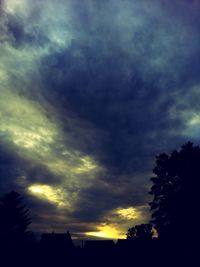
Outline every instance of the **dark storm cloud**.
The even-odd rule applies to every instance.
[[[22,21],[20,17],[16,17],[12,15],[8,16],[7,17],[7,24],[6,22],[7,29],[12,39],[12,43],[14,47],[23,48],[23,46],[31,45],[33,47],[35,46],[36,50],[39,47],[41,47],[46,43],[49,41],[47,36],[46,38],[42,32],[41,32],[39,28],[35,26],[31,28],[31,30],[27,31],[26,26],[26,21]]]
[[[33,183],[41,182],[50,184],[54,184],[59,182],[59,176],[52,173],[44,166],[41,163],[32,161],[32,162],[21,156],[16,152],[16,148],[7,143],[0,143],[0,184],[1,192],[5,192],[11,190],[25,190],[25,187],[30,183],[35,182]]]
[[[108,219],[109,212],[119,207],[124,208],[132,206],[142,210],[147,219],[147,207],[143,208],[148,201],[149,176],[153,165],[154,156],[158,153],[175,148],[189,138],[197,139],[199,119],[199,98],[200,68],[199,59],[200,51],[199,14],[200,1],[170,1],[158,0],[151,4],[147,1],[116,1],[112,0],[104,1],[54,1],[34,1],[34,7],[30,0],[20,2],[22,6],[15,6],[15,2],[10,1],[10,7],[0,22],[0,28],[4,34],[0,38],[5,45],[6,57],[1,60],[11,73],[9,82],[4,82],[3,94],[7,97],[7,87],[20,98],[27,98],[28,102],[21,102],[15,96],[17,109],[21,112],[14,122],[11,129],[9,124],[4,127],[3,131],[10,131],[22,124],[22,128],[17,129],[20,133],[26,130],[37,134],[38,125],[48,130],[35,139],[29,153],[10,146],[8,141],[3,143],[1,157],[1,185],[6,187],[13,183],[23,188],[32,183],[60,185],[72,201],[71,211],[63,210],[27,195],[36,221],[35,228],[62,229],[66,221],[77,232],[92,231],[92,225],[87,226],[88,222],[99,223]],[[104,170],[76,173],[91,164],[90,159],[94,165]],[[4,108],[3,113],[6,118],[1,124],[10,123],[9,116],[18,116]],[[20,184],[17,177],[26,176],[27,180]],[[86,164],[80,168],[80,160],[85,160]],[[4,182],[3,177],[7,172],[8,179]],[[20,145],[31,145],[20,140]],[[25,111],[18,108],[25,104]],[[5,81],[7,76],[0,72]],[[18,132],[13,138],[20,137]],[[13,12],[16,7],[17,13]]]
[[[1,191],[6,192],[4,191],[8,190],[8,185],[9,185],[16,182],[15,180],[18,175],[22,173],[21,172],[18,167],[21,163],[20,159],[16,156],[12,154],[14,153],[11,151],[9,151],[9,149],[2,146],[2,144],[0,144],[0,177],[1,185],[0,183]]]
[[[163,17],[146,13],[145,19],[132,13],[133,17],[141,22],[139,26],[135,27],[132,21],[127,21],[123,27],[116,25],[115,14],[120,15],[120,5],[109,6],[107,2],[107,11],[103,4],[99,10],[89,10],[85,7],[77,6],[77,28],[78,36],[67,49],[51,54],[43,59],[41,71],[44,75],[44,81],[47,85],[44,93],[53,103],[55,99],[59,99],[59,104],[65,111],[69,110],[77,114],[81,118],[89,121],[97,128],[103,129],[110,137],[101,143],[104,151],[102,162],[110,167],[127,170],[130,161],[134,169],[141,169],[144,164],[139,161],[148,157],[159,139],[167,139],[168,144],[177,140],[175,136],[169,136],[170,130],[176,128],[177,132],[183,128],[184,121],[169,117],[170,108],[175,105],[177,100],[174,96],[174,92],[180,91],[183,97],[187,93],[188,87],[199,83],[199,64],[196,56],[199,52],[199,40],[198,25],[191,25],[174,17],[167,19],[167,14]],[[123,30],[130,34],[128,43],[122,44],[125,37]],[[107,21],[101,19],[102,9]],[[191,28],[193,32],[193,38],[188,38]],[[132,24],[133,29],[129,30],[129,24]],[[99,157],[94,150],[94,156]],[[130,1],[126,2],[132,7]]]
[[[99,221],[109,209],[113,209],[120,205],[122,197],[127,206],[136,206],[148,201],[148,188],[140,186],[140,179],[143,184],[145,179],[141,179],[141,175],[137,175],[137,171],[146,172],[151,170],[153,156],[164,149],[170,149],[184,141],[184,137],[181,137],[181,132],[184,127],[184,121],[176,116],[172,119],[170,112],[172,106],[176,106],[177,100],[176,92],[191,106],[187,89],[199,83],[199,65],[198,60],[200,36],[198,32],[198,24],[194,26],[190,20],[185,23],[182,16],[178,17],[167,18],[167,14],[163,17],[150,14],[145,20],[140,18],[141,25],[129,31],[130,37],[129,43],[121,44],[124,38],[122,30],[127,31],[129,21],[121,30],[112,22],[113,14],[112,9],[103,10],[106,21],[100,18],[101,11],[88,14],[88,9],[78,6],[78,20],[81,25],[77,31],[81,32],[79,38],[71,43],[68,48],[45,57],[42,62],[42,69],[47,90],[43,94],[53,102],[57,98],[62,111],[69,110],[75,113],[80,117],[91,122],[95,128],[104,130],[108,135],[107,139],[101,141],[103,155],[94,150],[90,152],[95,157],[114,174],[112,179],[104,178],[109,184],[109,188],[93,186],[81,191],[75,213],[76,217],[88,221]],[[129,173],[127,184],[132,184],[131,179],[138,181],[135,192],[140,191],[141,195],[125,188],[122,194],[115,194],[113,188],[113,180],[123,180],[119,173]],[[181,6],[184,12],[179,11],[181,15],[186,12],[185,6]],[[113,11],[119,14],[119,6]],[[94,198],[96,201],[97,205],[92,204]],[[192,9],[190,16],[194,13]],[[148,184],[147,177],[145,184]]]
[[[118,181],[115,181],[115,177],[111,177],[113,179],[108,181],[108,177],[104,182],[99,178],[95,185],[89,188],[81,190],[79,194],[78,198],[74,206],[76,210],[71,214],[78,220],[88,222],[101,222],[105,220],[105,216],[112,210],[114,210],[120,207],[125,208],[131,206],[139,208],[149,201],[150,199],[148,195],[148,188],[141,184],[135,183],[131,177],[124,179],[124,177],[118,178]]]

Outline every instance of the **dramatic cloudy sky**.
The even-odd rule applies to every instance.
[[[32,229],[38,232],[56,231],[61,232],[69,229],[74,237],[90,237],[95,236],[111,238],[123,237],[128,227],[149,221],[148,207],[150,182],[156,154],[176,148],[189,139],[198,143],[200,130],[200,0],[56,0],[0,0],[0,193],[16,190],[24,196],[33,220]]]

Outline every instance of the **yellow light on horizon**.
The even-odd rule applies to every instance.
[[[123,234],[115,227],[117,226],[103,225],[102,225],[97,227],[98,231],[90,232],[86,232],[85,235],[87,236],[100,237],[98,238],[114,239],[125,238],[125,234]]]

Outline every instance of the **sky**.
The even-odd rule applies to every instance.
[[[179,148],[186,141],[199,142],[200,126],[200,15],[200,0],[62,0],[0,0],[0,190],[1,194],[14,190],[22,194],[29,209],[32,219],[31,229],[36,232],[63,232],[70,230],[73,238],[124,238],[129,227],[149,221],[150,215],[148,203],[151,199],[149,193],[151,176],[157,154]]]

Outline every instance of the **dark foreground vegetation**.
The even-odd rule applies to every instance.
[[[154,199],[149,203],[152,215],[152,220],[147,224],[138,225],[128,229],[126,240],[119,240],[116,244],[112,241],[107,240],[101,241],[87,241],[82,248],[74,246],[69,231],[65,234],[44,234],[39,242],[35,241],[33,233],[28,231],[28,227],[31,222],[28,211],[22,203],[22,197],[17,193],[13,191],[3,196],[0,203],[0,266],[137,266],[198,266],[198,262],[195,262],[198,243],[199,221],[198,217],[199,209],[200,149],[200,147],[189,142],[183,146],[179,151],[174,151],[170,154],[163,153],[156,157],[156,165],[153,171],[155,176],[151,178],[152,184],[150,192]],[[156,228],[157,238],[154,237],[153,232]]]

